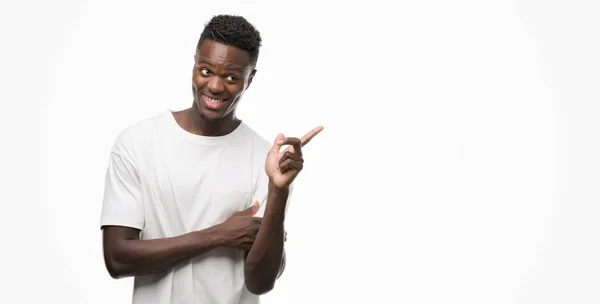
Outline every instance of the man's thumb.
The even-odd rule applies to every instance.
[[[258,201],[254,201],[256,202],[250,207],[249,208],[242,211],[238,211],[235,215],[249,216],[253,216],[259,210],[260,204]]]
[[[279,152],[282,146],[282,144],[281,142],[285,137],[282,133],[278,134],[275,140],[271,149],[271,153],[272,152],[280,153]]]

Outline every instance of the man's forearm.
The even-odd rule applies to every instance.
[[[280,189],[269,184],[269,189],[266,208],[261,225],[258,231],[254,242],[246,257],[245,268],[245,280],[248,290],[256,294],[264,294],[272,289],[281,269],[284,255],[284,222],[286,205],[289,194],[289,188]]]
[[[114,244],[110,244],[112,250],[106,254],[105,258],[107,267],[112,277],[117,278],[144,275],[163,271],[173,267],[177,264],[195,256],[203,253],[222,245],[223,240],[219,235],[218,227],[213,227],[185,234],[180,236],[168,238],[146,240],[130,239],[125,238],[116,240]]]

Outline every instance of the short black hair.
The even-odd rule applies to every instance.
[[[202,43],[207,39],[227,45],[235,47],[248,52],[252,63],[256,65],[262,40],[261,36],[258,30],[243,17],[234,15],[218,15],[213,17],[210,21],[206,23],[197,45],[197,49],[199,49]]]

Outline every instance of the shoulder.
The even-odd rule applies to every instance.
[[[126,127],[119,132],[114,141],[111,152],[119,155],[128,159],[134,159],[135,150],[154,137],[163,126],[168,115],[171,112],[165,111],[150,117],[145,118],[134,123]]]
[[[254,129],[251,126],[244,124],[245,129],[245,137],[252,145],[254,150],[259,151],[257,152],[265,153],[264,156],[270,150],[272,146],[271,142],[261,135]]]

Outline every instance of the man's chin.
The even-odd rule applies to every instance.
[[[200,117],[204,120],[208,122],[215,122],[219,121],[223,119],[223,116],[222,116],[217,113],[212,112],[208,111],[205,109],[199,111]],[[211,113],[206,113],[206,112],[210,112]]]

